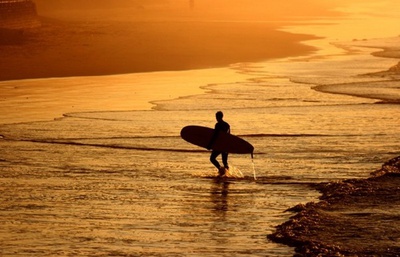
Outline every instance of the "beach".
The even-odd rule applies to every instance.
[[[262,22],[247,20],[197,18],[192,16],[186,17],[181,14],[170,13],[168,9],[154,10],[142,17],[141,11],[133,8],[132,13],[115,11],[114,16],[97,9],[79,12],[67,11],[59,13],[55,11],[45,12],[46,17],[40,17],[41,28],[24,30],[24,37],[0,46],[0,80],[8,80],[33,78],[88,76],[161,71],[172,71],[211,68],[225,67],[233,63],[263,60],[282,57],[304,55],[315,49],[300,42],[305,40],[314,39],[314,36],[284,32],[277,29],[290,22]],[[40,16],[41,12],[39,5],[38,10]]]
[[[306,0],[301,6],[292,1],[281,4],[244,5],[240,0],[230,9],[225,5],[213,6],[214,2],[174,1],[171,7],[161,1],[120,1],[122,6],[109,10],[111,2],[98,0],[108,8],[94,8],[91,1],[82,1],[79,7],[66,5],[74,1],[47,2],[37,0],[42,27],[26,31],[19,41],[0,45],[0,230],[0,256],[274,256],[398,256],[400,235],[397,226],[399,147],[400,138],[399,47],[397,1],[338,1],[334,3]],[[233,178],[219,179],[209,159],[209,151],[187,143],[180,136],[181,129],[186,125],[215,126],[215,112],[222,110],[232,132],[254,145],[254,155],[229,154],[231,173],[242,175]]]
[[[17,86],[12,86],[5,82],[0,88],[1,105],[8,110],[1,118],[1,123],[8,123],[58,118],[69,112],[95,110],[103,106],[115,110],[138,110],[151,109],[155,100],[164,100],[205,92],[199,87],[212,83],[217,83],[225,78],[229,81],[236,80],[239,75],[223,69],[231,65],[253,61],[304,55],[314,51],[315,47],[304,45],[302,41],[315,39],[315,36],[285,32],[277,30],[287,22],[267,22],[224,20],[210,20],[173,13],[161,16],[160,12],[168,13],[169,10],[156,9],[142,17],[138,10],[133,10],[135,15],[117,10],[115,14],[106,16],[103,10],[96,10],[78,12],[71,10],[59,13],[53,9],[45,11],[46,17],[40,17],[41,27],[24,31],[23,37],[12,43],[0,45],[0,81],[15,81],[8,83],[14,85],[18,79]],[[34,79],[51,78],[50,83],[37,83]],[[118,79],[115,74],[126,74],[124,79]],[[82,77],[81,83],[76,81],[75,77]],[[131,81],[136,84],[133,91],[131,83],[125,81]],[[42,10],[39,4],[38,10],[40,16]],[[187,80],[188,76],[196,79]]]

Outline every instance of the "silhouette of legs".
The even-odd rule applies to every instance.
[[[211,163],[218,169],[219,173],[221,176],[225,174],[225,169],[229,169],[228,162],[228,154],[227,152],[223,152],[215,151],[213,150],[211,154],[210,159]],[[224,167],[224,169],[221,169],[221,166],[217,159],[216,158],[221,154],[222,156],[222,160]]]

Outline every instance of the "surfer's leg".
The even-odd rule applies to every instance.
[[[225,169],[229,169],[228,160],[228,154],[227,152],[223,152],[222,154],[222,158],[223,164]]]
[[[210,158],[211,164],[212,162],[214,166],[219,170],[220,168],[220,164],[217,160],[216,158],[217,158],[220,153],[221,152],[216,151],[212,151]]]

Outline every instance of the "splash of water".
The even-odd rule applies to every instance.
[[[253,155],[252,153],[252,159],[251,157],[252,161],[252,165],[253,173],[254,180],[257,180],[255,169],[255,165]]]
[[[231,167],[227,170],[226,171],[226,177],[235,178],[244,178],[244,176],[242,172],[238,168],[231,165]]]

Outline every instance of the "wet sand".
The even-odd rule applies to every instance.
[[[157,71],[171,71],[223,67],[240,62],[251,62],[283,57],[305,55],[312,52],[315,48],[299,43],[304,40],[315,39],[315,36],[288,33],[276,30],[283,24],[252,22],[236,22],[174,21],[97,21],[93,20],[85,21],[73,21],[42,18],[42,27],[37,29],[25,31],[24,37],[13,44],[0,45],[0,81],[34,78],[105,75]]]
[[[206,69],[175,72],[161,72],[137,73],[118,75],[96,76],[67,77],[63,78],[29,79],[0,82],[0,102],[3,109],[8,111],[0,115],[0,124],[48,120],[61,117],[65,114],[73,112],[108,110],[118,111],[135,110],[149,110],[156,105],[153,101],[176,99],[183,96],[203,94],[206,90],[205,85],[216,83],[231,82],[244,80],[250,76],[243,74],[238,74],[234,69]]]
[[[204,89],[199,88],[210,83],[216,83],[227,78],[236,81],[238,76],[235,71],[220,70],[211,68],[226,67],[232,64],[259,61],[274,58],[303,55],[313,52],[316,49],[300,42],[316,37],[277,31],[283,25],[272,22],[211,21],[181,18],[177,19],[166,18],[153,14],[148,17],[113,19],[84,18],[82,14],[73,16],[67,11],[67,15],[57,14],[50,18],[41,18],[42,27],[25,31],[23,37],[14,42],[0,45],[0,81],[5,81],[0,84],[0,103],[7,111],[0,119],[0,123],[8,123],[47,120],[60,117],[65,113],[82,111],[105,110],[149,110],[154,106],[151,102],[157,100],[164,100],[203,93]],[[127,74],[122,77],[114,76],[116,74]],[[46,78],[46,80],[33,80],[37,78]],[[79,81],[73,77],[81,77]],[[181,71],[176,73],[167,71]]]
[[[289,221],[277,227],[276,232],[267,237],[273,241],[296,247],[297,256],[399,256],[400,248],[400,156],[386,162],[381,169],[371,173],[372,177],[367,179],[354,179],[337,182],[319,184],[314,187],[323,194],[317,203],[312,202],[305,205],[299,205],[289,210],[297,212]]]

